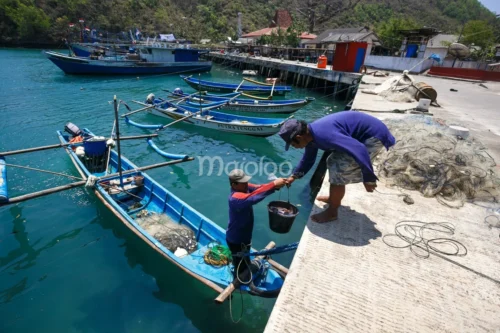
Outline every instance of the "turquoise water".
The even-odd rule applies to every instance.
[[[238,324],[232,324],[228,303],[218,307],[212,300],[217,296],[212,290],[186,274],[145,245],[97,200],[92,192],[84,188],[78,188],[0,209],[0,332],[224,332],[237,330],[241,332],[261,332],[266,324],[275,301],[243,295],[243,320]],[[0,53],[0,151],[4,151],[59,143],[55,133],[69,121],[103,135],[109,135],[113,120],[112,98],[114,94],[132,105],[131,100],[142,100],[151,92],[163,96],[161,89],[188,88],[177,76],[139,77],[85,77],[67,76],[43,56],[40,51],[2,49]],[[159,147],[169,152],[197,156],[219,156],[225,162],[261,162],[298,163],[301,151],[284,152],[283,141],[277,136],[262,138],[225,134],[180,123],[163,132],[155,141]],[[200,163],[195,161],[147,172],[182,199],[221,226],[226,228],[228,215],[227,207],[228,185],[225,175],[200,176]],[[280,196],[275,193],[255,208],[254,246],[261,249],[272,239],[279,245],[300,240],[311,206],[307,176],[290,189],[290,199],[301,211],[291,231],[284,235],[273,233],[268,226],[266,203]],[[9,193],[11,197],[71,182],[68,178],[8,167]],[[8,157],[7,162],[79,176],[63,149],[40,152]],[[331,110],[340,110],[344,105],[318,93],[296,88],[289,97],[313,96],[319,99],[294,115],[297,119],[315,120]],[[139,166],[165,161],[141,140],[122,142],[122,153]],[[202,75],[202,79],[215,79],[240,83],[242,74],[233,69],[214,67],[211,72]],[[165,123],[165,119],[140,113],[131,117],[137,122],[154,124]],[[140,135],[148,132],[120,123],[122,135]],[[275,255],[276,260],[288,266],[294,253]],[[241,311],[240,295],[232,299],[235,318]],[[267,182],[267,175],[254,175],[254,183]],[[280,198],[287,198],[285,189]]]

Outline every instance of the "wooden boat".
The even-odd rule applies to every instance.
[[[227,266],[217,267],[207,264],[203,259],[206,251],[215,244],[225,244],[225,231],[215,223],[184,202],[153,179],[146,172],[138,171],[138,167],[124,157],[118,158],[118,153],[113,150],[107,150],[100,157],[101,165],[94,156],[91,162],[84,156],[77,156],[78,148],[86,143],[70,143],[71,137],[59,130],[57,133],[61,144],[66,145],[65,149],[81,176],[86,179],[93,177],[105,177],[107,171],[117,172],[119,163],[124,174],[120,184],[120,176],[108,177],[103,180],[97,179],[94,187],[96,195],[113,214],[126,226],[153,249],[187,273],[220,293],[232,287],[233,276]],[[145,214],[156,214],[167,218],[176,224],[188,227],[194,232],[196,244],[195,251],[181,256],[169,250],[157,239],[143,228],[137,220]],[[260,259],[262,264],[261,271],[254,273],[253,282],[247,285],[241,285],[240,289],[255,295],[266,297],[276,297],[283,284],[283,277],[276,271],[269,266],[273,262]],[[95,135],[87,129],[83,129],[84,135],[88,137]],[[169,158],[188,157],[184,156],[167,154]],[[88,169],[89,164],[94,168],[93,173]],[[109,152],[110,156],[108,164],[106,157]]]
[[[255,136],[266,137],[276,134],[286,119],[280,118],[262,118],[241,116],[223,113],[210,110],[210,108],[217,108],[221,104],[217,104],[210,107],[201,109],[190,106],[180,105],[161,99],[156,99],[150,104],[138,102],[137,103],[146,107],[153,105],[155,106],[145,111],[155,115],[176,120],[190,116],[190,117],[182,121],[190,124],[220,131]],[[163,125],[144,125],[133,122],[126,116],[126,122],[134,126],[152,129],[160,129]]]
[[[186,104],[195,107],[200,107],[200,101],[202,107],[208,107],[216,105],[222,102],[227,102],[220,105],[220,109],[224,111],[262,113],[268,113],[273,114],[277,113],[288,114],[293,113],[315,100],[315,98],[309,97],[302,99],[266,101],[239,98],[230,100],[232,97],[225,97],[209,95],[203,95],[199,96],[195,95],[190,97]],[[173,94],[177,97],[187,97],[187,94]]]
[[[126,59],[109,57],[101,59],[93,59],[81,57],[74,57],[55,52],[49,51],[45,51],[46,57],[67,74],[106,75],[135,75],[168,74],[194,72],[210,71],[212,66],[211,61],[198,61],[198,50],[187,49],[157,48],[149,46],[140,49],[140,54],[128,55]]]
[[[270,95],[272,94],[280,96],[284,96],[287,92],[291,92],[291,86],[258,85],[250,85],[221,83],[210,81],[196,79],[190,76],[185,76],[181,75],[181,77],[186,83],[192,87],[197,90],[201,90],[210,92],[223,93],[230,93],[236,91],[254,95]]]

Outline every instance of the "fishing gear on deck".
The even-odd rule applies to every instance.
[[[210,244],[208,248],[204,255],[204,260],[207,264],[218,267],[228,265],[232,261],[232,257],[230,249],[226,246],[218,244]]]

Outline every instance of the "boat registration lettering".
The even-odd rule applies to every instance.
[[[218,124],[218,128],[231,129],[231,130],[248,131],[254,131],[256,132],[265,130],[261,127],[249,126],[238,126],[226,124]]]

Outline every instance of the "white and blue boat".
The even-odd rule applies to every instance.
[[[46,57],[67,74],[106,75],[140,75],[163,74],[169,74],[210,71],[212,66],[211,61],[199,61],[200,50],[185,48],[175,48],[165,43],[155,43],[148,45],[142,45],[138,50],[140,54],[133,54],[122,57],[103,57],[96,59],[81,57],[75,57],[56,52],[49,51],[45,51]]]
[[[190,106],[197,107],[209,107],[216,105],[220,105],[220,109],[224,111],[257,113],[276,114],[290,114],[295,112],[304,107],[316,99],[312,97],[307,97],[303,99],[277,100],[265,100],[249,99],[228,97],[209,95],[190,95],[182,93],[178,93],[174,91],[173,96],[178,97],[189,97],[186,104]]]
[[[178,104],[158,98],[151,101],[151,104],[138,102],[135,102],[146,107],[150,107],[146,112],[162,117],[177,120],[184,118],[183,122],[197,126],[219,131],[253,136],[266,137],[276,134],[279,130],[281,126],[288,118],[264,118],[235,115],[214,111],[212,110],[222,106],[226,102],[216,103],[210,107],[202,108]],[[138,127],[148,129],[160,129],[165,125],[145,125],[134,122],[127,117],[125,119],[128,124]]]
[[[185,272],[219,293],[232,284],[234,279],[229,266],[215,266],[203,258],[210,248],[217,245],[225,245],[225,231],[215,223],[169,191],[134,164],[107,146],[105,140],[88,140],[96,137],[87,129],[83,129],[84,142],[71,143],[72,137],[61,131],[57,132],[59,139],[83,179],[95,179],[94,191],[96,195],[104,204],[121,222],[150,247]],[[284,283],[283,276],[272,267],[277,264],[258,257],[259,271],[253,273],[251,282],[240,286],[241,290],[262,297],[276,297]],[[186,227],[191,231],[189,251],[170,250],[153,230],[141,223],[141,217],[153,215],[167,219],[170,228]],[[163,153],[162,155],[176,162],[191,160],[188,156]],[[116,175],[121,164],[122,175]],[[150,144],[153,149],[160,152],[158,147]]]

